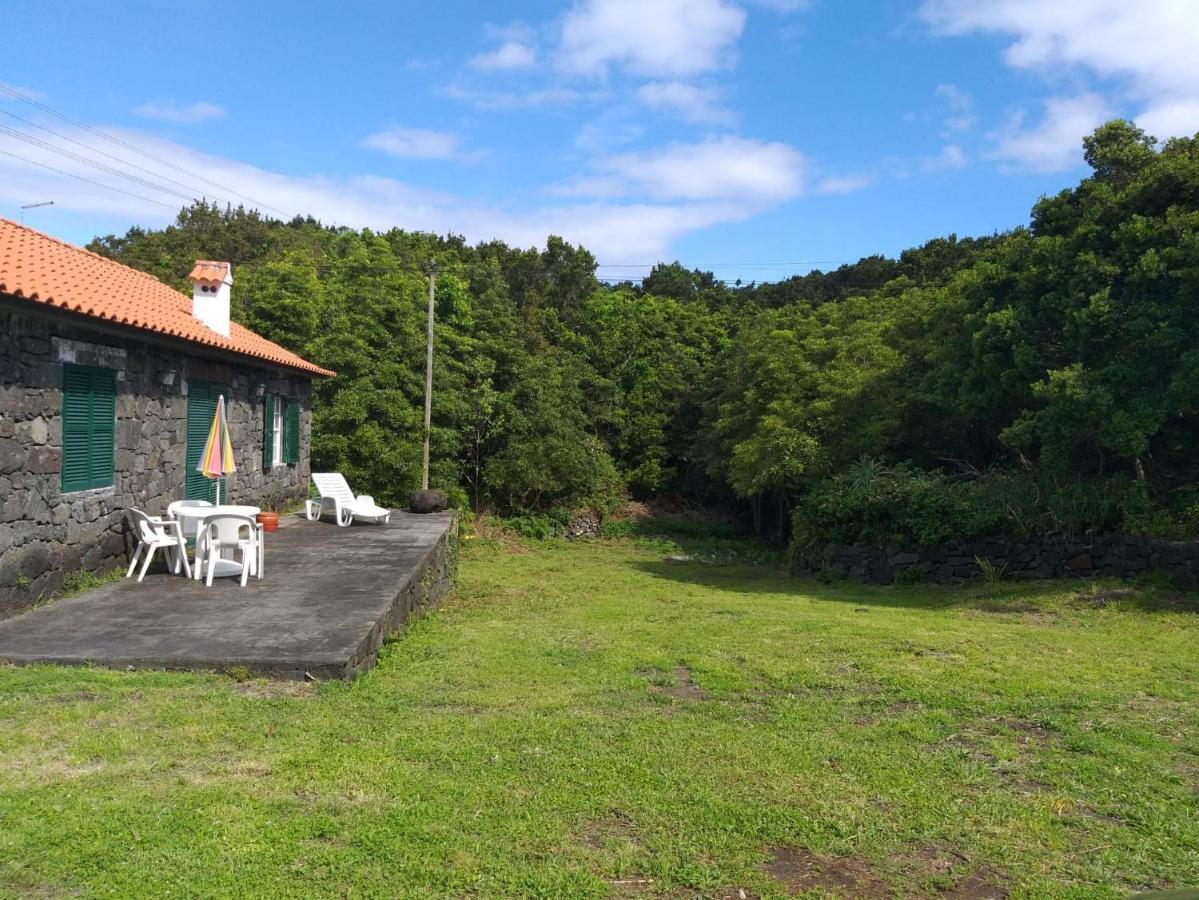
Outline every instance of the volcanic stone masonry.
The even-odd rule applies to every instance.
[[[792,572],[802,576],[825,575],[878,584],[907,580],[939,583],[967,581],[984,575],[979,559],[993,567],[996,575],[1005,578],[1051,578],[1092,575],[1122,577],[1161,573],[1180,589],[1199,589],[1199,541],[1174,541],[1131,535],[1098,535],[1066,539],[1059,537],[988,539],[950,542],[926,548],[879,547],[868,543],[842,544],[818,544],[799,549],[793,556]]]
[[[64,577],[78,571],[101,572],[126,564],[133,545],[126,512],[132,506],[156,516],[184,494],[188,379],[228,385],[227,413],[234,440],[237,471],[228,481],[234,499],[259,505],[268,498],[297,502],[308,495],[311,385],[309,377],[236,361],[201,358],[184,343],[176,348],[0,310],[0,619],[62,589]],[[106,367],[116,370],[115,477],[112,487],[66,493],[61,490],[63,363]],[[267,393],[301,402],[300,463],[263,469],[264,398]]]

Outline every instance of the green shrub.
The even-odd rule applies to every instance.
[[[503,526],[527,539],[544,540],[560,536],[564,533],[566,521],[561,513],[552,513],[548,514],[531,512],[526,512],[503,519]]]
[[[1059,481],[1030,470],[998,469],[970,478],[919,469],[907,464],[887,465],[872,459],[864,459],[818,484],[798,504],[793,513],[793,538],[797,545],[830,542],[930,546],[953,538],[968,539],[991,536],[1073,535],[1087,533],[1119,532],[1176,538],[1192,536],[1199,521],[1199,497],[1184,493],[1170,506],[1154,497],[1145,484],[1121,475],[1077,481]]]
[[[917,566],[911,566],[897,570],[894,577],[894,584],[898,586],[913,586],[926,583],[928,577],[926,572]]]
[[[459,486],[455,485],[445,489],[450,509],[459,510],[468,510],[472,509],[470,498],[466,490]]]

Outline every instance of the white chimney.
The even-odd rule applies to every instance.
[[[226,337],[230,337],[230,309],[232,278],[231,263],[198,259],[189,277],[193,280],[193,301],[192,312],[193,316],[211,329]]]

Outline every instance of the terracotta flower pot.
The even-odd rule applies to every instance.
[[[262,524],[264,532],[276,532],[279,522],[279,513],[268,511],[257,513],[256,520],[258,523]]]

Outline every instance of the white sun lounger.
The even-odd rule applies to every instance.
[[[318,499],[306,501],[306,514],[308,519],[314,521],[320,518],[328,506],[331,506],[339,526],[348,526],[355,520],[384,524],[388,523],[391,511],[376,505],[372,497],[368,495],[354,495],[342,473],[314,473],[310,476],[318,494]]]

